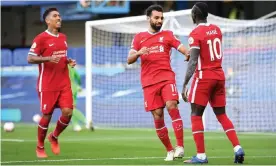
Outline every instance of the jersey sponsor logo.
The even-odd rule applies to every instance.
[[[59,51],[54,51],[52,55],[52,56],[61,57],[66,57],[67,53],[67,51],[65,50],[61,50]]]
[[[149,48],[149,50],[148,54],[158,53],[166,51],[164,50],[164,46],[160,45],[156,45],[158,46],[153,46]]]
[[[54,45],[55,44],[49,44],[50,47]]]
[[[190,45],[194,43],[194,41],[193,37],[189,37],[188,42]]]
[[[31,47],[31,49],[37,48],[35,47],[37,46],[36,42],[34,42]]]

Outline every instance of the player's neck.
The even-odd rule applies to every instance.
[[[161,32],[159,31],[161,30],[157,31],[151,28],[149,28],[148,31],[149,32],[153,34],[156,33]]]
[[[48,28],[47,31],[54,35],[58,35],[58,33],[59,33],[57,29]]]
[[[207,20],[198,20],[196,24],[196,25],[200,25],[198,24],[202,23],[204,24],[207,23]]]

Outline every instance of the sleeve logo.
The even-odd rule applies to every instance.
[[[194,43],[194,41],[193,37],[189,37],[188,42],[190,45]]]
[[[36,48],[37,45],[36,42],[34,42],[31,47],[32,49]]]

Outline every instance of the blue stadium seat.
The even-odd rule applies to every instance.
[[[70,58],[75,59],[74,54],[75,49],[71,47],[69,49],[68,47],[67,53],[67,57]]]
[[[19,49],[15,49],[13,53],[13,65],[18,66],[31,66],[31,64],[28,64],[27,59],[28,54],[29,50],[28,48],[17,48]]]
[[[1,66],[3,67],[12,66],[12,51],[8,49],[1,49]]]
[[[74,48],[74,55],[75,59],[77,62],[77,64],[81,65],[85,65],[85,48],[83,47],[79,47],[81,48]]]

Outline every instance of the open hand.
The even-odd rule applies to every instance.
[[[189,61],[190,57],[190,51],[187,51],[185,55],[186,58],[185,61]]]
[[[184,85],[182,91],[181,96],[182,94],[182,99],[186,102],[188,102],[188,89],[186,85]]]

